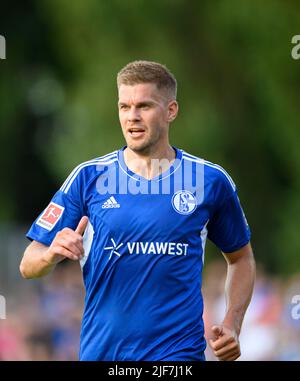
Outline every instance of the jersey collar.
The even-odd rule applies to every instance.
[[[129,169],[125,163],[124,156],[124,151],[127,147],[128,146],[123,146],[118,152],[118,161],[121,168],[127,175],[128,176],[138,181],[145,181],[149,182],[156,181],[160,181],[170,176],[180,167],[182,160],[182,150],[179,149],[173,146],[172,147],[175,151],[176,154],[175,159],[171,166],[165,171],[159,175],[151,179],[147,179],[142,176],[135,173]]]

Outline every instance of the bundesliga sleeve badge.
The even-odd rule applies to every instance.
[[[51,202],[39,218],[36,223],[38,225],[50,231],[52,230],[61,217],[63,213],[65,208],[53,202]]]

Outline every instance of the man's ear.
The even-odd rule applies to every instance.
[[[175,99],[168,104],[168,121],[169,123],[176,119],[176,115],[177,117],[179,107],[177,102]]]

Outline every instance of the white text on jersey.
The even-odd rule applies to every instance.
[[[128,242],[127,247],[130,254],[158,254],[179,255],[187,255],[188,244],[184,243],[166,242]]]

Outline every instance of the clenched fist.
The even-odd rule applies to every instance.
[[[209,341],[210,346],[213,350],[214,354],[219,360],[224,361],[232,361],[237,359],[241,354],[240,350],[240,346],[237,334],[232,330],[222,325],[220,326],[212,326],[212,330],[214,338]]]

